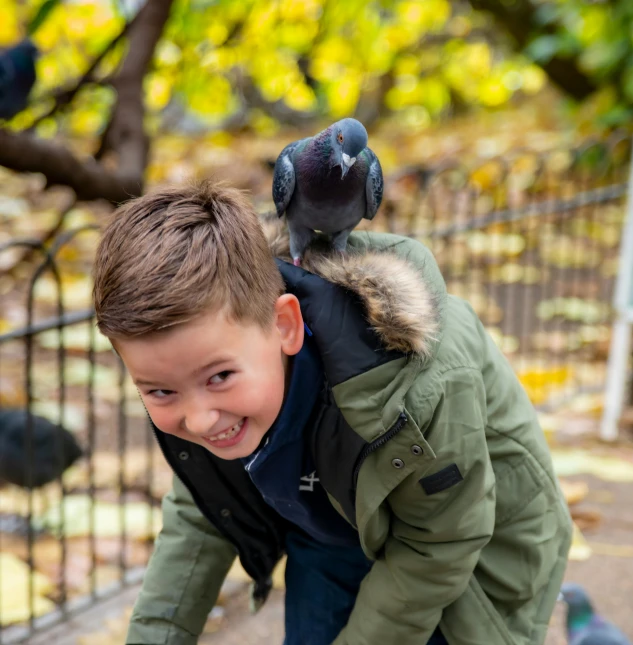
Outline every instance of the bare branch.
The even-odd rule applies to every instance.
[[[257,108],[261,110],[269,116],[281,123],[292,126],[303,127],[314,122],[317,117],[315,113],[297,111],[289,107],[282,99],[275,101],[269,101],[265,99],[250,77],[250,76],[239,72],[236,86],[243,99],[243,103],[249,108]]]
[[[91,158],[81,159],[64,146],[39,138],[27,133],[13,133],[0,128],[0,164],[15,171],[39,173],[43,174],[47,181],[47,185],[64,185],[73,189],[80,200],[91,200],[103,198],[113,203],[119,203],[141,193],[143,176],[142,170],[138,173],[109,172]]]

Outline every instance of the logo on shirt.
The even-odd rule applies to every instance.
[[[300,483],[299,488],[300,491],[305,491],[314,492],[314,483],[320,481],[316,475],[316,471],[314,471],[308,475],[300,477],[300,481],[304,483]]]

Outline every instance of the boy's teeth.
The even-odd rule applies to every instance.
[[[229,430],[225,432],[218,435],[212,436],[214,437],[209,437],[209,441],[214,441],[229,438],[235,435],[240,430],[244,423],[245,419],[242,419]]]

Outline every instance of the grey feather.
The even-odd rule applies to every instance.
[[[374,217],[382,201],[383,195],[383,177],[380,163],[376,155],[367,147],[363,153],[368,155],[370,162],[366,185],[366,208],[365,219],[372,220]]]
[[[316,231],[330,235],[334,249],[344,252],[349,234],[363,218],[373,219],[382,199],[383,183],[381,166],[376,156],[367,146],[367,133],[361,123],[353,119],[343,119],[314,136],[291,143],[282,150],[275,164],[273,183],[273,198],[279,216],[286,215],[290,239],[290,250],[295,263],[299,262]]]
[[[293,195],[295,184],[295,171],[293,161],[293,153],[304,140],[300,140],[289,144],[284,148],[278,157],[274,167],[273,188],[273,199],[279,217],[283,216]]]

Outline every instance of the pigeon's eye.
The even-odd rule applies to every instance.
[[[342,144],[344,142],[344,138],[342,133],[339,132],[337,137],[338,141],[338,142]]]

